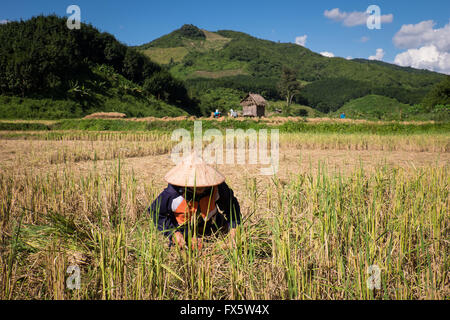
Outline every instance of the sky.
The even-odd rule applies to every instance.
[[[124,1],[104,0],[40,0],[16,0],[12,1],[0,0],[0,23],[14,20],[27,19],[35,15],[55,13],[60,16],[71,16],[66,11],[69,5],[77,5],[80,9],[82,22],[90,23],[101,31],[105,31],[112,34],[120,41],[128,45],[138,45],[149,42],[178,28],[185,24],[193,24],[208,31],[231,30],[244,32],[259,38],[275,41],[296,43],[326,56],[333,57],[375,59],[391,63],[450,74],[450,0],[411,1],[401,0],[378,1],[350,0],[341,1],[263,0],[256,1],[232,0],[223,1],[209,0]],[[378,28],[369,28],[367,22],[373,27],[375,11],[371,10],[369,15],[366,11],[372,5],[378,6],[380,24]]]

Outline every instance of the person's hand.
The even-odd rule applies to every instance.
[[[184,236],[181,232],[177,231],[174,234],[176,244],[178,245],[180,249],[184,249],[186,243],[184,237]]]

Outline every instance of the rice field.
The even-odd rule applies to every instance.
[[[209,239],[200,250],[168,248],[167,241],[154,227],[146,209],[165,186],[163,176],[172,166],[169,155],[174,143],[167,132],[96,132],[58,131],[0,131],[0,299],[307,299],[450,299],[449,272],[449,182],[450,138],[445,134],[380,135],[370,134],[280,133],[280,169],[276,176],[259,176],[259,166],[241,165],[217,165],[240,202],[244,222],[238,230],[235,248],[226,246],[228,238]],[[79,289],[68,288],[69,266],[77,266],[80,277]],[[367,284],[374,277],[373,266],[379,270],[379,288]]]

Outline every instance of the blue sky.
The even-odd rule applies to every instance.
[[[349,0],[345,1],[263,1],[237,1],[233,0],[223,1],[169,1],[125,1],[99,0],[95,1],[75,0],[53,0],[45,1],[25,0],[5,1],[0,6],[0,21],[9,20],[27,19],[35,15],[55,13],[61,16],[68,16],[65,9],[73,3],[81,8],[81,21],[91,23],[102,31],[106,31],[115,35],[118,40],[129,45],[139,45],[150,41],[174,30],[187,23],[212,31],[227,29],[241,31],[263,39],[285,42],[295,42],[297,37],[307,35],[304,46],[316,52],[330,52],[339,57],[367,58],[376,54],[378,48],[382,50],[377,58],[392,63],[416,65],[430,69],[442,69],[437,71],[450,72],[450,46],[443,37],[450,38],[450,0],[408,1],[404,0],[374,1]],[[393,15],[379,29],[369,30],[365,24],[351,26],[345,25],[348,17],[352,12],[365,12],[369,5],[379,5],[382,15]],[[398,36],[398,43],[392,40],[404,25],[416,25]],[[414,42],[410,37],[414,34],[422,40]],[[430,40],[429,34],[440,35],[436,39]],[[430,20],[434,21],[427,24],[418,24]],[[329,11],[328,18],[324,12]],[[438,64],[435,59],[441,59]]]

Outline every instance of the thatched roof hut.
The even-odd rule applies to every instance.
[[[243,108],[243,116],[260,117],[264,116],[265,114],[265,108],[267,104],[267,102],[261,95],[257,94],[249,93],[241,100],[240,104]]]

